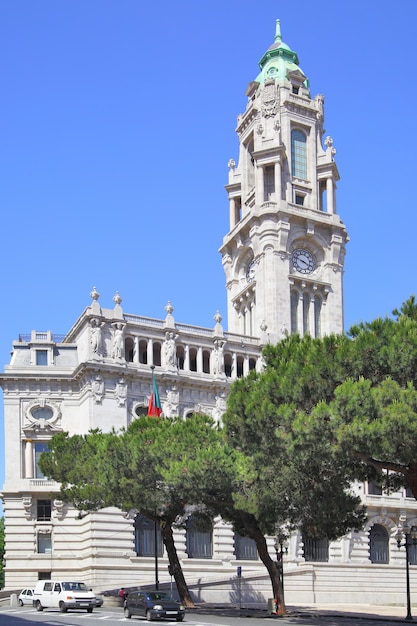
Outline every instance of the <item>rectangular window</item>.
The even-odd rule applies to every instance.
[[[48,364],[48,360],[47,358],[48,354],[47,350],[36,350],[36,365],[43,366],[49,365]]]
[[[48,446],[46,442],[35,442],[34,447],[34,460],[35,470],[34,472],[35,478],[46,478],[40,469],[38,464],[39,462],[40,455],[44,452],[48,451]]]
[[[38,571],[38,580],[50,580],[51,578],[51,571]]]
[[[299,194],[296,194],[295,197],[295,204],[301,206],[305,205],[304,204],[304,196]]]
[[[306,180],[307,178],[307,159],[306,140],[306,136],[300,129],[293,129],[291,132],[291,165],[292,175],[295,177]]]
[[[37,520],[40,521],[50,521],[51,519],[51,500],[37,500]]]
[[[50,554],[52,551],[52,547],[51,534],[49,533],[38,533],[38,541],[37,552],[40,554]]]
[[[264,172],[264,201],[274,200],[275,195],[275,186],[274,165],[265,167]]]

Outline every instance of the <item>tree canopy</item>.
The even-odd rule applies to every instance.
[[[211,417],[196,415],[189,419],[139,418],[119,433],[94,431],[85,436],[58,434],[51,439],[50,452],[42,454],[41,470],[62,484],[61,497],[81,510],[94,510],[115,505],[124,510],[135,509],[159,524],[180,595],[187,603],[191,602],[174,545],[172,527],[185,522],[192,506],[207,516],[218,515],[232,523],[236,532],[254,539],[260,556],[270,576],[279,614],[285,613],[280,574],[267,549],[267,536],[283,537],[298,528],[306,537],[334,539],[353,529],[362,528],[366,511],[352,489],[354,479],[377,479],[393,485],[406,484],[417,495],[417,391],[417,305],[411,297],[392,317],[353,326],[346,335],[334,335],[318,339],[291,335],[275,346],[267,346],[264,351],[266,367],[263,373],[253,372],[232,384],[222,428],[215,426]]]

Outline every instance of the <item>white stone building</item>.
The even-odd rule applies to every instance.
[[[200,410],[221,419],[231,381],[255,368],[262,368],[261,346],[278,341],[289,332],[309,333],[314,336],[343,331],[343,270],[347,231],[336,211],[336,183],[339,178],[332,139],[324,136],[324,96],[310,97],[308,80],[300,68],[297,56],[282,40],[278,21],[275,39],[260,61],[260,74],[248,85],[246,111],[238,116],[239,162],[230,161],[227,189],[230,207],[230,228],[220,249],[226,276],[229,332],[224,330],[220,313],[216,312],[212,329],[176,323],[170,302],[163,320],[124,313],[118,292],[111,308],[102,308],[96,288],[91,292],[91,302],[64,337],[35,331],[14,341],[11,360],[0,379],[4,391],[6,472],[3,496],[6,532],[5,585],[10,590],[34,584],[39,577],[78,577],[97,590],[153,583],[155,574],[155,549],[153,529],[145,520],[131,518],[114,508],[82,516],[51,494],[58,493],[58,485],[41,475],[36,461],[55,432],[86,433],[91,429],[119,429],[146,412],[151,391],[151,365],[154,365],[165,416],[185,416]],[[366,528],[329,544],[294,535],[284,555],[286,603],[341,602],[404,603],[405,550],[397,547],[396,533],[406,519],[410,526],[417,522],[417,504],[405,491],[383,496],[371,485],[356,486],[368,506],[369,520]],[[242,601],[245,606],[263,604],[270,593],[270,580],[250,541],[234,536],[232,529],[218,519],[210,533],[197,533],[192,527],[176,533],[176,545],[186,579],[197,600],[237,602],[237,566],[242,566]],[[169,583],[166,554],[159,548],[159,581]],[[417,554],[411,549],[411,562],[417,564]],[[275,554],[274,538],[270,539],[271,556]]]

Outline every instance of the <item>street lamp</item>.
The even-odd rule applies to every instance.
[[[407,615],[405,619],[408,621],[413,621],[411,610],[410,583],[409,572],[410,550],[410,546],[416,544],[417,540],[417,527],[413,526],[410,528],[406,521],[398,530],[396,537],[398,548],[405,547],[406,555],[406,586],[407,608]],[[404,538],[404,543],[401,542]]]
[[[279,577],[281,581],[282,597],[283,602],[285,603],[284,598],[284,569],[283,564],[284,553],[287,553],[288,550],[285,539],[277,534],[276,541],[275,539],[274,546],[276,554],[276,564],[278,571]]]

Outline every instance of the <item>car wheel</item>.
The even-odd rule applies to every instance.
[[[42,606],[40,601],[38,599],[35,604],[35,607],[37,611],[43,611],[43,606]]]
[[[149,609],[148,611],[147,609],[146,616],[147,621],[153,621],[153,618],[152,613]]]
[[[22,607],[24,604],[22,600],[20,598],[18,601],[19,606]]]
[[[132,615],[128,607],[126,605],[124,608],[124,617],[129,619],[133,616]]]
[[[87,612],[90,613],[94,612],[93,611],[93,607],[89,607],[88,609],[87,607]]]
[[[176,619],[177,622],[182,622],[184,619],[184,615],[180,615],[182,616],[178,616]]]
[[[65,613],[67,612],[67,608],[63,602],[60,602],[59,605],[59,609],[61,613]]]

